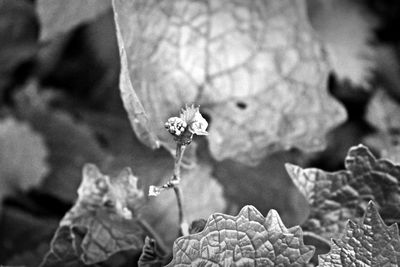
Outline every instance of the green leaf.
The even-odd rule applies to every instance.
[[[34,131],[27,123],[18,121],[12,118],[6,118],[0,122],[0,200],[7,195],[12,194],[19,190],[26,190],[39,186],[45,176],[48,174],[49,170],[47,162],[48,150],[41,135]]]
[[[314,252],[314,248],[303,244],[301,227],[297,226],[288,229],[282,222],[278,214],[275,210],[271,210],[265,218],[253,206],[245,206],[236,217],[223,214],[214,214],[209,218],[204,230],[197,234],[182,237],[176,240],[173,249],[173,261],[167,266],[209,266],[213,265],[234,266],[302,266],[308,263]]]
[[[387,227],[379,214],[378,209],[371,200],[367,208],[363,219],[360,223],[356,223],[349,221],[346,227],[345,235],[339,240],[332,240],[332,246],[331,251],[327,254],[319,256],[319,266],[323,267],[350,266],[399,266],[400,262],[400,241],[397,223]]]
[[[110,178],[110,177],[101,173],[95,165],[88,164],[84,166],[83,175],[83,179],[78,191],[79,196],[77,202],[63,218],[52,242],[50,251],[42,265],[43,266],[57,266],[63,262],[70,261],[82,262],[86,264],[92,264],[106,260],[112,255],[120,251],[131,249],[136,250],[142,250],[144,235],[143,230],[137,216],[137,210],[144,193],[136,188],[137,178],[133,176],[129,168],[124,169],[117,177]]]
[[[303,169],[295,165],[287,164],[286,168],[293,181],[308,201],[310,205],[310,213],[308,218],[304,224],[302,224],[303,229],[314,232],[326,238],[339,237],[343,231],[348,219],[356,220],[361,218],[370,200],[374,200],[380,208],[382,215],[386,223],[391,223],[399,220],[400,216],[400,189],[399,185],[400,173],[400,166],[383,159],[377,160],[365,146],[359,145],[350,149],[345,160],[346,170],[329,173],[315,168]]]
[[[41,27],[41,35],[40,39],[43,41],[48,41],[60,34],[72,29],[80,24],[87,22],[95,18],[109,9],[111,5],[111,0],[65,0],[61,1],[43,0],[38,0],[36,4],[36,8],[40,19]]]
[[[212,154],[218,161],[229,158],[255,166],[266,154],[296,146],[306,151],[315,151],[324,148],[324,138],[327,131],[345,120],[345,111],[327,92],[326,87],[329,68],[320,45],[314,36],[307,19],[304,1],[250,1],[240,4],[234,1],[195,1],[187,0],[173,1],[114,0],[113,5],[121,59],[120,91],[133,127],[140,140],[151,147],[156,147],[160,144],[172,150],[175,145],[163,126],[168,117],[176,116],[180,108],[188,103],[200,104],[203,112],[211,117],[209,143]]]

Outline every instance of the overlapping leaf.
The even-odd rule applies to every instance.
[[[67,32],[80,24],[91,20],[103,13],[111,7],[111,0],[69,0],[59,1],[39,0],[36,4],[37,10],[40,20],[42,29],[41,30],[41,40],[48,41],[53,38],[58,34]]]
[[[141,250],[143,243],[143,230],[139,223],[135,213],[138,206],[143,195],[143,191],[136,189],[137,178],[132,175],[130,169],[124,169],[117,177],[111,178],[101,173],[95,165],[88,164],[84,166],[82,183],[78,191],[79,197],[76,203],[60,222],[60,226],[52,242],[50,251],[42,265],[43,266],[58,266],[62,263],[73,261],[89,264],[103,261],[115,253],[124,250],[132,249],[137,250]]]
[[[309,151],[323,148],[325,132],[344,120],[346,115],[343,108],[329,96],[326,90],[327,76],[329,69],[319,44],[314,37],[306,18],[304,1],[248,1],[241,3],[234,1],[199,1],[183,0],[171,2],[165,1],[115,0],[113,4],[121,58],[120,90],[134,129],[141,140],[152,147],[157,147],[159,142],[172,150],[171,139],[162,127],[168,116],[177,116],[177,112],[184,104],[193,102],[202,105],[203,110],[211,116],[209,144],[213,155],[218,160],[229,158],[249,164],[255,164],[268,153],[294,146]]]
[[[181,237],[175,241],[173,252],[174,253],[173,260],[168,266],[215,266],[213,264],[227,266],[302,266],[308,263],[314,252],[314,248],[303,244],[301,227],[297,226],[288,229],[282,222],[278,214],[275,210],[271,210],[266,217],[265,217],[252,206],[245,206],[236,217],[223,214],[214,214],[209,218],[204,230],[197,234]]]
[[[303,169],[294,165],[287,164],[286,168],[294,182],[308,201],[310,205],[310,216],[302,226],[304,229],[312,231],[327,238],[340,236],[345,226],[348,219],[354,219],[361,218],[369,201],[374,200],[379,206],[383,217],[385,221],[391,223],[400,219],[400,189],[399,185],[400,173],[400,166],[394,164],[389,161],[381,159],[377,160],[365,146],[360,145],[350,149],[345,160],[346,170],[330,173],[315,168]]]
[[[323,267],[372,266],[399,266],[400,262],[400,241],[397,223],[387,227],[379,214],[376,206],[371,201],[366,210],[363,220],[359,224],[349,220],[347,225],[345,235],[339,240],[332,240],[332,246],[331,251],[327,254],[319,256],[319,266]]]

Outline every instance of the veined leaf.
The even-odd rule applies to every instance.
[[[350,266],[399,266],[400,262],[400,241],[397,223],[387,227],[379,214],[378,209],[371,200],[366,210],[363,220],[359,223],[349,221],[346,227],[345,235],[339,240],[332,240],[332,246],[331,251],[327,254],[319,256],[319,266],[323,267]]]
[[[188,102],[202,105],[202,110],[211,117],[209,145],[213,156],[218,160],[229,158],[255,166],[266,154],[291,147],[297,147],[307,151],[315,151],[324,147],[324,136],[328,130],[345,120],[345,111],[327,92],[326,87],[329,68],[323,52],[308,23],[303,0],[287,0],[277,1],[267,0],[238,2],[234,1],[205,1],[183,0],[175,1],[135,0],[114,0],[113,4],[121,59],[120,89],[129,117],[139,139],[151,147],[157,147],[159,143],[172,150],[174,146],[172,139],[162,126],[168,117],[178,116],[177,111]]]
[[[197,234],[182,237],[176,240],[173,249],[174,256],[172,262],[167,266],[282,266],[302,266],[308,263],[309,259],[313,256],[314,248],[303,244],[301,228],[298,226],[287,229],[282,222],[278,214],[275,210],[271,210],[266,217],[265,217],[252,206],[245,206],[236,217],[223,214],[214,214],[209,218],[204,230]]]
[[[348,219],[356,220],[361,218],[370,200],[374,200],[380,208],[382,216],[386,222],[391,223],[400,219],[400,189],[399,185],[400,173],[400,166],[383,159],[377,160],[365,146],[360,145],[350,149],[345,160],[346,170],[329,173],[315,168],[303,169],[295,165],[287,164],[286,168],[293,181],[308,201],[310,205],[310,216],[302,226],[305,229],[321,235],[326,238],[339,237],[344,229]]]
[[[79,196],[76,203],[61,221],[51,245],[51,249],[42,265],[40,266],[58,266],[62,263],[73,261],[91,264],[103,261],[117,252],[130,249],[141,250],[143,243],[144,235],[143,230],[138,221],[136,215],[137,207],[140,202],[143,195],[143,191],[136,189],[137,178],[133,176],[129,168],[125,169],[116,177],[111,178],[101,173],[95,165],[88,164],[84,166],[83,175],[83,179],[78,191]]]

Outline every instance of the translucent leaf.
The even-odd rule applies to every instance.
[[[40,19],[41,27],[41,35],[40,39],[44,41],[48,41],[53,38],[58,34],[66,32],[83,23],[90,21],[110,8],[111,4],[111,0],[65,0],[61,1],[43,0],[38,0],[36,4],[36,8]]]
[[[147,146],[156,147],[159,143],[173,150],[173,141],[162,126],[168,117],[175,116],[181,107],[188,103],[200,104],[203,111],[211,117],[209,145],[213,156],[218,160],[229,158],[248,164],[257,164],[266,154],[291,147],[297,147],[310,152],[324,148],[324,136],[328,130],[345,120],[345,111],[326,91],[327,77],[329,68],[321,48],[308,24],[304,1],[274,1],[270,0],[238,2],[234,1],[200,1],[182,0],[173,2],[148,0],[114,0],[113,4],[121,59],[120,90],[128,113],[137,135]]]
[[[333,70],[339,79],[345,79],[358,86],[367,86],[371,79],[373,72],[376,67],[376,49],[371,44],[375,34],[375,30],[378,24],[377,18],[366,9],[364,2],[343,0],[329,1],[316,1],[308,0],[310,20],[312,25],[321,39],[322,39],[326,47],[332,64]]]
[[[49,172],[47,161],[48,151],[43,139],[37,132],[33,131],[29,125],[23,122],[19,122],[11,118],[6,118],[0,122],[0,200],[6,195],[14,193],[18,190],[25,190],[39,186],[43,179]]]
[[[323,267],[356,266],[399,266],[400,262],[400,241],[397,223],[387,227],[379,214],[376,206],[371,201],[367,208],[363,219],[360,223],[356,223],[349,221],[346,227],[345,235],[339,240],[332,240],[332,246],[331,251],[327,254],[319,256],[319,266]]]
[[[325,237],[325,238],[338,237],[342,233],[348,219],[356,220],[361,218],[369,201],[373,200],[379,205],[382,215],[386,222],[391,223],[400,219],[400,189],[399,185],[400,173],[400,166],[383,159],[377,160],[365,146],[359,145],[350,149],[345,160],[346,170],[329,173],[315,168],[303,169],[295,165],[287,164],[286,168],[293,181],[308,201],[310,205],[310,216],[302,226],[306,230],[312,231]]]
[[[219,265],[228,266],[303,266],[308,263],[314,252],[314,248],[303,244],[301,227],[297,226],[288,229],[282,222],[278,214],[275,210],[271,210],[265,218],[253,206],[245,206],[236,217],[223,214],[215,214],[209,217],[205,229],[201,232],[197,234],[182,237],[176,240],[173,249],[173,261],[167,266],[215,266]]]
[[[116,177],[111,178],[101,173],[95,165],[88,164],[84,166],[83,175],[83,179],[78,191],[79,196],[77,201],[68,213],[63,218],[52,242],[51,249],[42,266],[57,266],[60,262],[71,261],[80,261],[86,264],[92,264],[98,262],[104,261],[117,252],[130,249],[141,250],[143,243],[144,236],[142,228],[136,216],[137,208],[143,195],[143,191],[136,189],[137,178],[132,175],[130,169],[125,169]]]

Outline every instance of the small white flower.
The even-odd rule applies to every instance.
[[[194,134],[199,135],[208,135],[208,133],[206,130],[208,126],[208,123],[203,117],[198,110],[195,114],[193,119],[189,125],[189,131]]]
[[[208,133],[206,130],[208,126],[208,122],[204,119],[199,110],[199,107],[196,107],[193,105],[189,106],[186,106],[183,110],[182,108],[180,117],[187,123],[189,131],[193,134],[200,135],[208,135]]]
[[[149,192],[148,196],[158,196],[161,192],[160,188],[156,186],[152,185],[149,188]]]

